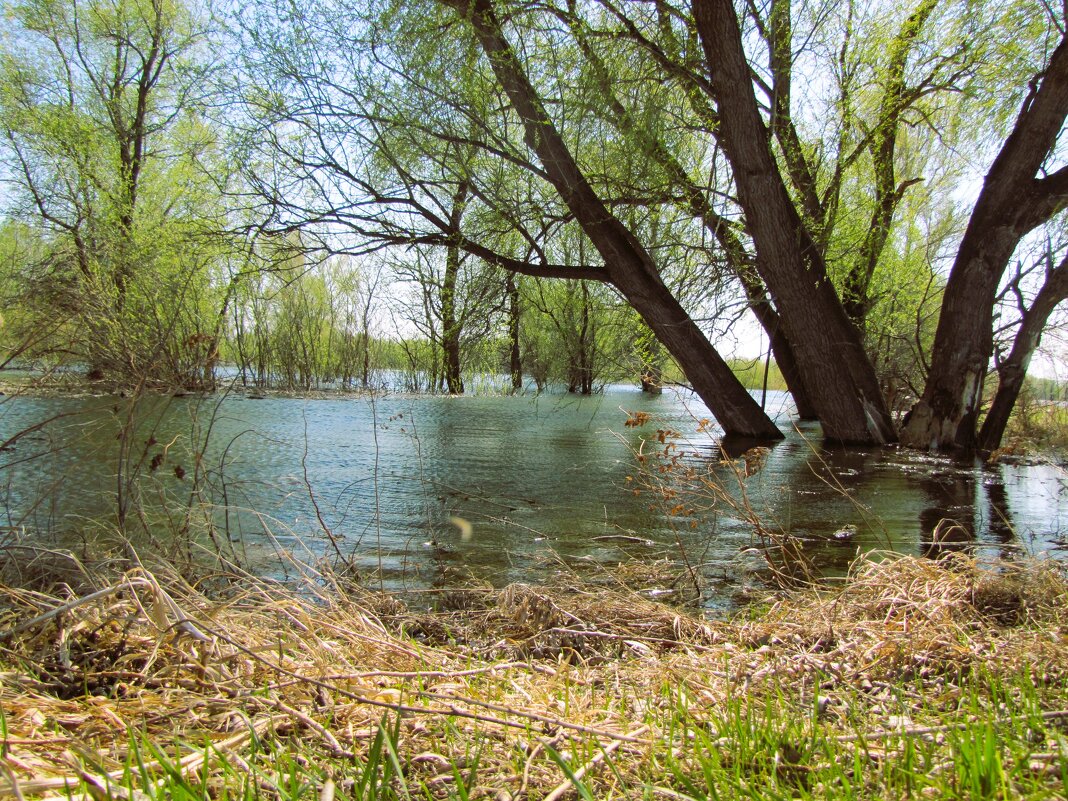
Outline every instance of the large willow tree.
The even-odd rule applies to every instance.
[[[456,248],[504,270],[542,278],[597,281],[612,284],[637,311],[675,359],[728,434],[764,438],[782,435],[743,387],[670,288],[637,223],[626,224],[612,205],[620,177],[612,164],[615,146],[607,130],[583,124],[588,103],[569,86],[572,77],[564,59],[562,76],[541,70],[541,59],[567,55],[549,38],[536,34],[542,48],[534,70],[558,89],[536,87],[491,13],[473,29],[449,7],[431,2],[373,6],[362,16],[343,4],[264,8],[248,33],[248,78],[261,86],[250,93],[249,180],[266,204],[264,227],[282,230],[299,226],[318,229],[326,246],[363,253],[383,246]],[[589,240],[588,263],[567,263],[562,245],[578,231]],[[461,226],[452,210],[462,189],[465,200]]]

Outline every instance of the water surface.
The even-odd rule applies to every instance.
[[[443,586],[471,576],[499,585],[586,563],[684,558],[699,569],[708,603],[721,603],[759,576],[763,564],[752,524],[754,514],[765,528],[802,537],[813,557],[826,569],[842,571],[859,550],[886,548],[908,553],[931,551],[932,531],[991,550],[1046,552],[1058,549],[1066,532],[1065,475],[1054,466],[989,466],[897,450],[824,447],[817,426],[795,427],[787,397],[770,392],[767,405],[789,436],[768,453],[762,469],[739,483],[739,469],[724,465],[707,410],[694,396],[667,393],[656,399],[628,387],[610,387],[601,395],[316,397],[312,398],[226,396],[144,399],[136,404],[118,397],[7,397],[0,404],[0,442],[49,418],[52,422],[19,438],[0,458],[0,487],[6,526],[76,538],[114,525],[119,504],[156,522],[167,508],[173,528],[190,502],[212,510],[221,542],[264,573],[277,570],[280,550],[309,559],[339,553],[354,561],[367,581],[395,588]],[[703,497],[669,497],[674,475],[658,471],[665,446],[676,467],[705,477]],[[454,516],[472,523],[469,537],[449,520]],[[650,416],[643,426],[626,426],[638,411]],[[730,494],[717,496],[715,481]]]

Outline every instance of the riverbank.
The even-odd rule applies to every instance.
[[[625,589],[628,566],[621,566],[617,584],[593,586],[564,575],[554,586],[424,593],[414,602],[349,586],[329,575],[314,575],[297,591],[246,577],[233,581],[212,577],[197,588],[165,570],[135,570],[109,579],[64,558],[39,554],[6,577],[0,620],[1,793],[22,798],[365,798],[378,799],[744,798],[1060,797],[1068,775],[1068,578],[1062,565],[1046,562],[980,564],[959,555],[941,561],[884,555],[859,561],[839,586],[778,596],[727,621],[713,621],[654,602]],[[43,583],[60,574],[63,586]]]

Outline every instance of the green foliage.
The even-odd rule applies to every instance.
[[[242,381],[264,386],[309,390],[334,381],[343,387],[370,386],[383,366],[381,355],[383,346],[372,334],[371,305],[377,300],[374,275],[357,269],[346,260],[334,260],[318,265],[311,262],[297,242],[276,242],[260,249],[259,262],[236,283],[229,303],[223,353],[225,360],[237,366]]]
[[[562,385],[572,392],[589,394],[610,381],[634,380],[638,373],[631,341],[633,315],[602,286],[593,282],[560,282],[533,280],[522,284],[527,311],[522,320],[521,335],[524,368],[540,389],[552,385]]]
[[[0,106],[9,194],[0,279],[5,308],[0,348],[41,364],[76,363],[107,377],[197,388],[210,385],[219,358],[238,364],[246,380],[307,389],[328,382],[369,386],[375,369],[401,369],[410,387],[437,390],[444,385],[445,350],[459,350],[464,373],[500,373],[508,348],[501,271],[479,248],[516,267],[598,267],[601,260],[546,177],[470,28],[448,3],[378,1],[354,7],[342,2],[280,6],[261,0],[231,22],[244,80],[232,87],[230,125],[245,183],[224,202],[217,187],[234,188],[218,127],[209,120],[213,38],[196,0],[22,0],[8,4],[0,66]],[[856,300],[865,342],[892,408],[904,410],[923,387],[948,257],[964,223],[962,198],[1011,124],[1058,35],[1057,11],[1031,0],[934,3],[917,1],[826,10],[795,4],[751,11],[750,56],[772,112],[767,120],[781,170],[845,301]],[[648,251],[662,280],[714,338],[744,301],[736,273],[754,253],[718,146],[715,116],[700,79],[703,57],[689,11],[658,4],[523,4],[496,2],[531,82],[589,184]],[[524,370],[541,386],[556,383],[581,391],[643,375],[682,380],[659,344],[604,286],[522,277]],[[217,232],[235,223],[286,237],[298,229],[306,247],[353,254],[345,267],[277,266],[269,253],[243,254]],[[414,289],[383,295],[366,260],[382,263]],[[455,282],[447,281],[443,253],[462,251]],[[764,385],[763,372],[754,366],[741,372],[751,389]],[[256,209],[238,207],[238,193],[266,200]],[[388,313],[396,321],[389,346],[380,322]],[[783,51],[792,59],[785,72],[771,62]]]
[[[215,321],[222,299],[213,271],[227,244],[211,232],[219,228],[224,210],[206,168],[224,180],[217,135],[202,115],[207,94],[203,25],[196,12],[180,3],[139,0],[30,0],[6,6],[9,34],[0,53],[0,120],[6,135],[0,152],[12,181],[6,212],[32,242],[22,248],[15,271],[14,290],[24,313],[5,335],[8,344],[35,340],[25,357],[68,362],[89,366],[93,375],[126,383],[143,381],[196,388],[209,381],[215,356]]]

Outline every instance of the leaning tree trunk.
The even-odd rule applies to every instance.
[[[901,436],[903,443],[917,448],[973,450],[977,444],[976,423],[979,415],[983,382],[992,353],[992,328],[997,289],[1006,268],[1021,239],[1062,209],[1068,198],[1068,166],[1042,178],[1035,178],[1056,144],[1068,112],[1068,36],[1064,36],[1053,53],[1045,73],[1034,81],[1012,130],[987,175],[968,224],[947,283],[933,349],[930,372],[923,395],[910,412]]]
[[[858,330],[851,324],[828,277],[823,259],[796,211],[772,153],[767,132],[753,92],[750,68],[744,53],[739,25],[732,0],[693,0],[694,17],[709,69],[710,86],[720,111],[719,141],[732,168],[740,200],[757,252],[756,267],[772,295],[786,335],[827,438],[841,443],[876,444],[894,440],[896,434],[872,365],[865,352]]]
[[[1023,386],[1030,361],[1040,342],[1041,334],[1053,310],[1068,297],[1068,256],[1047,276],[1047,278],[1031,306],[1024,314],[1010,352],[998,369],[999,385],[990,409],[985,418],[977,440],[978,449],[989,452],[999,447],[1011,414]]]
[[[902,444],[923,449],[954,449],[973,450],[975,443],[975,428],[979,413],[982,390],[992,349],[993,312],[999,275],[992,272],[984,262],[982,249],[970,245],[967,234],[957,257],[959,269],[955,266],[944,293],[928,377],[923,396],[908,413],[901,435]],[[1011,254],[1015,242],[999,249]]]
[[[652,129],[634,116],[615,94],[612,75],[582,28],[572,17],[570,21],[571,30],[586,60],[590,65],[597,80],[600,93],[617,127],[638,146],[648,159],[661,167],[670,181],[680,192],[685,205],[701,222],[717,241],[730,268],[740,280],[754,316],[767,334],[772,352],[794,401],[800,418],[804,420],[817,419],[817,413],[806,390],[791,347],[779,322],[778,315],[767,297],[765,287],[752,266],[752,258],[729,222],[716,212],[709,199],[708,192],[694,181],[678,158]],[[647,383],[643,376],[642,387],[646,392]]]
[[[468,18],[496,76],[523,122],[526,145],[539,156],[548,178],[604,261],[608,277],[670,352],[727,435],[761,439],[781,439],[783,435],[755,402],[661,279],[653,259],[633,234],[611,213],[587,181],[554,125],[503,33],[491,0],[444,0]],[[576,270],[575,278],[582,278],[582,270]]]
[[[759,405],[735,377],[729,366],[709,343],[706,337],[657,274],[641,273],[621,274],[614,283],[631,305],[642,317],[658,339],[675,359],[696,391],[728,434],[757,438],[781,438],[782,434],[760,409]]]
[[[749,307],[769,338],[769,345],[776,364],[793,399],[800,420],[817,420],[819,416],[809,393],[804,384],[804,379],[795,357],[794,350],[783,331],[780,318],[767,298],[763,285],[756,276],[750,276],[744,271],[740,274],[749,302]]]

